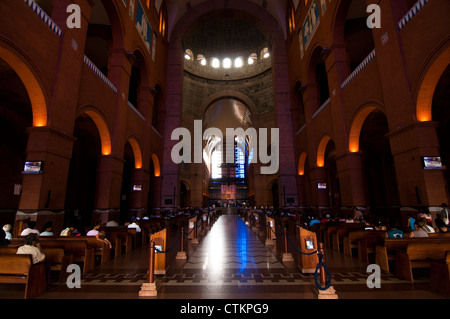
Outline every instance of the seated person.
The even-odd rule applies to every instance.
[[[435,222],[436,226],[435,231],[437,232],[444,233],[449,232],[449,228],[445,223],[442,214],[438,213],[437,212]]]
[[[12,240],[12,232],[11,234],[12,226],[9,224],[5,224],[3,227],[3,229],[5,233],[5,238],[8,240]]]
[[[426,219],[420,219],[416,224],[415,230],[410,233],[409,236],[411,238],[421,238],[428,237],[428,234],[424,228],[425,225],[426,227]]]
[[[388,229],[386,233],[386,237],[389,238],[404,238],[405,236],[404,232],[401,230],[397,228],[397,224],[396,220],[394,220],[387,223],[388,225]]]
[[[30,221],[27,226],[27,228],[22,231],[20,235],[21,236],[26,236],[32,233],[38,234],[39,236],[40,232],[34,228],[36,228],[36,222],[34,221]]]
[[[45,260],[45,256],[42,252],[41,247],[39,243],[39,239],[37,234],[33,233],[30,234],[25,237],[25,245],[19,247],[17,251],[17,254],[28,254],[32,256],[32,260],[33,264],[35,264],[41,262]]]
[[[100,223],[96,223],[92,229],[86,233],[86,236],[96,236],[98,235],[100,226],[101,226]]]
[[[136,232],[141,232],[141,228],[139,226],[137,222],[137,220],[133,220],[132,223],[131,222],[128,226],[128,228],[135,228],[136,230]]]
[[[70,236],[75,235],[75,228],[72,224],[71,226],[69,226],[61,231],[60,236]]]
[[[54,224],[50,221],[45,224],[41,233],[40,232],[40,236],[54,236],[54,234],[52,230],[52,225]]]
[[[106,223],[106,227],[116,227],[120,225],[118,223],[116,219],[117,218],[113,218],[113,219],[109,221]]]

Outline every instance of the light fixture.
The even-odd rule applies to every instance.
[[[239,68],[243,66],[243,62],[242,58],[239,57],[235,59],[235,63],[234,64],[236,68]]]

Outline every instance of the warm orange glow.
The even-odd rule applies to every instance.
[[[5,49],[0,47],[0,58],[4,60],[17,74],[21,80],[28,94],[31,103],[33,120],[33,127],[42,127],[47,125],[47,110],[46,103],[43,92],[37,80],[32,72],[24,62],[12,53]]]
[[[317,153],[317,167],[324,167],[325,159],[325,153],[327,145],[331,138],[330,136],[326,135],[322,138],[322,139],[319,145]]]
[[[102,155],[106,156],[111,154],[111,141],[109,131],[107,126],[101,115],[94,111],[88,111],[83,112],[87,115],[93,120],[98,130],[100,137],[101,143]]]
[[[450,58],[450,48],[447,48],[433,63],[427,72],[421,84],[417,99],[416,110],[416,116],[418,121],[423,122],[432,120],[432,104],[434,92],[438,82],[442,75],[445,70],[449,64]]]
[[[360,135],[362,127],[368,115],[376,109],[376,107],[372,106],[371,107],[367,107],[361,110],[357,115],[352,124],[351,131],[350,129],[349,144],[349,151],[353,153],[359,152],[359,147]]]
[[[160,177],[161,172],[160,171],[160,163],[158,157],[154,153],[151,157],[153,161],[154,169],[155,173],[154,174],[155,177]]]
[[[141,150],[139,144],[135,138],[134,137],[130,137],[128,141],[131,145],[133,150],[135,163],[135,168],[137,169],[141,169],[142,167],[142,155]]]
[[[303,176],[305,173],[305,163],[307,156],[306,152],[302,152],[302,154],[300,156],[298,166],[298,175]]]

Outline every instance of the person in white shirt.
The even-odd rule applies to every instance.
[[[106,227],[115,227],[119,226],[115,218],[111,220],[106,223]]]
[[[86,236],[97,236],[99,233],[100,223],[98,223],[92,228],[94,229],[92,229],[86,233]]]
[[[37,234],[33,233],[30,234],[25,237],[25,245],[19,247],[16,254],[28,254],[32,256],[32,260],[33,264],[35,264],[41,262],[45,260],[45,254],[43,254],[39,243],[39,239]]]
[[[132,223],[128,225],[128,228],[136,228],[136,232],[141,232],[141,228],[139,226],[136,221],[133,221]]]
[[[34,221],[30,221],[28,224],[27,228],[23,230],[20,236],[26,236],[33,233],[38,235],[39,237],[40,233],[40,232],[34,228],[36,228],[36,222]]]

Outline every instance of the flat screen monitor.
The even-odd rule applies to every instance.
[[[442,169],[442,164],[441,159],[440,157],[436,157],[426,156],[427,157],[422,157],[423,161],[423,165],[424,169]]]
[[[142,185],[133,185],[133,191],[138,192],[142,191]]]
[[[25,161],[24,167],[23,174],[41,174],[43,171],[43,162],[41,161],[27,161],[26,163]]]
[[[318,183],[318,189],[327,189],[327,184],[325,183]]]

